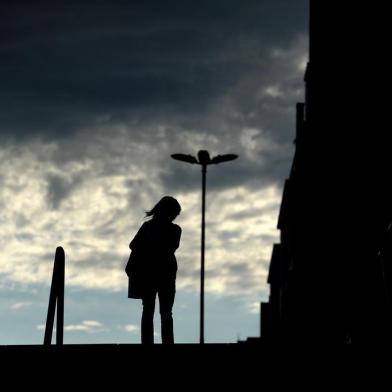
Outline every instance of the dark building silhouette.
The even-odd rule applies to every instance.
[[[386,5],[358,2],[341,5],[345,2],[310,0],[309,59],[305,76],[306,91],[305,102],[297,104],[297,115],[295,145],[296,149],[290,173],[285,183],[278,223],[281,235],[280,244],[274,244],[268,279],[270,286],[270,297],[268,305],[263,305],[263,311],[268,314],[261,318],[269,325],[261,328],[264,340],[330,343],[381,343],[391,339],[391,307],[392,219],[391,170],[392,146],[389,141],[390,125],[389,93],[391,68],[388,56],[389,17]]]

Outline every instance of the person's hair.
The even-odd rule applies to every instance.
[[[159,217],[166,218],[172,220],[178,215],[179,215],[181,211],[181,207],[178,201],[174,198],[170,196],[165,196],[150,210],[145,212],[145,216],[146,218],[150,217],[154,218],[155,217]]]

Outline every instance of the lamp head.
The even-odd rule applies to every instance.
[[[211,163],[216,164],[223,162],[225,162],[237,159],[238,157],[238,155],[234,154],[226,154],[222,155],[218,155],[213,158],[212,157]]]
[[[211,159],[208,151],[204,150],[200,150],[198,153],[198,155],[199,163],[203,165],[207,165],[207,164],[211,163]]]
[[[173,159],[189,163],[193,164],[197,164],[198,162],[196,158],[194,156],[185,154],[177,153],[179,154],[172,154],[171,156]]]

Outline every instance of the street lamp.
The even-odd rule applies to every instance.
[[[200,292],[200,344],[204,344],[204,286],[205,264],[205,260],[204,256],[205,252],[205,207],[206,185],[206,181],[207,165],[216,164],[233,160],[238,158],[238,155],[232,154],[217,155],[211,159],[208,151],[204,150],[200,150],[198,153],[198,158],[191,155],[183,154],[173,154],[170,156],[174,159],[192,164],[198,164],[202,166],[202,210],[201,233],[201,259]]]

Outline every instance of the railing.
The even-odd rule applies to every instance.
[[[64,288],[65,266],[65,255],[63,247],[57,247],[55,255],[54,265],[52,279],[50,294],[44,339],[44,345],[51,345],[54,321],[55,311],[57,316],[56,329],[56,345],[63,345],[64,305]],[[56,310],[56,304],[57,306],[57,313]]]

